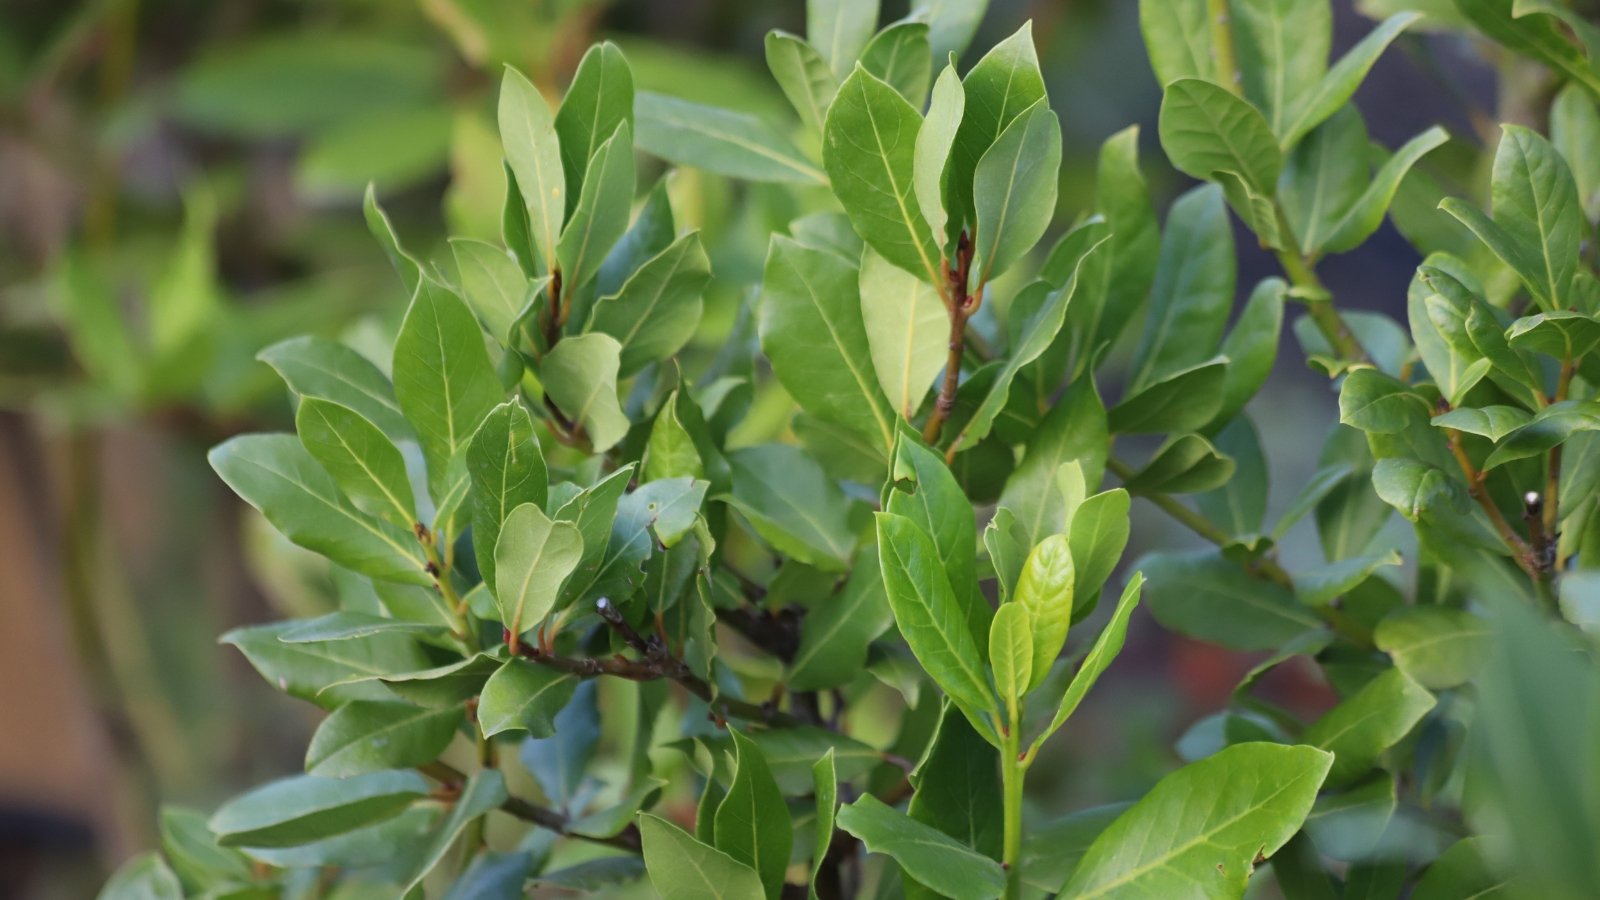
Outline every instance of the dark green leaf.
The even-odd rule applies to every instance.
[[[338,779],[309,775],[297,776],[269,783],[231,800],[215,813],[208,824],[223,846],[282,847],[299,845],[342,834],[396,815],[429,790],[426,779],[412,771],[385,771]]]
[[[891,857],[918,883],[937,885],[939,892],[956,900],[989,900],[999,896],[1005,885],[1005,873],[996,862],[959,843],[942,832],[896,811],[869,794],[839,810],[838,823],[840,828],[860,839],[869,853],[880,853]]]
[[[342,777],[364,773],[418,766],[436,759],[450,742],[464,717],[463,708],[426,709],[408,704],[357,700],[340,707],[322,723],[312,737],[306,753],[305,766],[308,774],[329,777]]]

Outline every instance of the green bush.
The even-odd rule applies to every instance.
[[[1131,128],[1100,148],[1093,209],[1056,229],[1062,135],[1025,26],[958,72],[982,5],[930,4],[879,31],[874,3],[811,0],[806,38],[772,32],[767,63],[796,114],[791,124],[636,90],[628,60],[611,42],[590,48],[560,104],[508,67],[497,106],[508,183],[498,243],[457,237],[439,260],[408,253],[369,189],[365,217],[411,300],[390,352],[375,360],[327,338],[293,338],[261,352],[297,399],[294,434],[243,434],[211,451],[215,471],[289,540],[326,559],[340,595],[336,613],[238,629],[223,638],[279,689],[329,710],[306,752],[306,773],[252,789],[206,817],[175,810],[163,817],[163,852],[130,862],[103,896],[522,896],[528,886],[600,891],[646,880],[661,896],[1240,897],[1263,864],[1286,897],[1591,896],[1600,879],[1592,644],[1600,528],[1595,488],[1600,287],[1591,269],[1600,192],[1595,25],[1555,2],[1460,0],[1427,19],[1398,11],[1330,63],[1331,9],[1324,0],[1142,0],[1140,22],[1162,96],[1159,142],[1175,168],[1201,182],[1157,218]],[[1066,813],[1029,804],[1025,781],[1046,740],[1072,741],[1069,717],[1115,659],[1140,601],[1166,629],[1239,651],[1268,651],[1221,709],[1182,738],[1182,766],[1133,803]],[[1430,127],[1392,152],[1372,142],[1351,96],[1390,43],[1422,27],[1470,30],[1541,67],[1522,110],[1552,133],[1508,125],[1487,157],[1490,212],[1439,187],[1476,182],[1474,146]],[[1338,385],[1340,413],[1315,470],[1277,521],[1267,522],[1268,461],[1246,407],[1268,381],[1289,310],[1304,358]],[[788,223],[770,236],[759,215],[702,224],[769,245],[759,284],[732,324],[701,325],[712,265],[700,232],[681,227],[670,175],[637,192],[654,159],[758,184]],[[1408,322],[1339,309],[1316,266],[1365,243],[1388,217],[1425,259],[1405,293]],[[1269,669],[1303,656],[1316,662],[1340,701],[1310,723],[1256,694]],[[1121,578],[1132,497],[1143,498],[1216,546],[1148,553]],[[1234,310],[1239,270],[1231,213],[1282,266]],[[1293,528],[1314,526],[1325,561],[1289,569],[1276,546]],[[750,441],[750,420],[777,416],[791,441]]]

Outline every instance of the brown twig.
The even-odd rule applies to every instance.
[[[599,837],[571,831],[571,818],[558,811],[542,807],[515,796],[509,796],[500,806],[501,810],[517,818],[533,823],[562,835],[635,853],[641,852],[642,844],[637,826],[631,824],[612,837]],[[442,761],[434,761],[417,767],[420,772],[458,792],[466,777],[465,773]]]
[[[942,265],[949,289],[946,306],[950,324],[947,362],[938,398],[923,430],[923,438],[930,444],[935,443],[954,408],[965,341],[966,324],[982,303],[982,289],[969,294],[968,287],[969,272],[972,259],[972,246],[968,235],[964,230],[957,241],[956,266],[952,269],[947,259]]]

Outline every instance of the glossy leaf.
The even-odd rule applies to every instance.
[[[1145,581],[1143,574],[1136,572],[1129,580],[1110,619],[1102,630],[1069,684],[1050,723],[1028,752],[1033,754],[1045,738],[1061,728],[1104,672],[1119,654],[1124,644],[1129,620],[1139,601]]]
[[[565,211],[569,220],[577,220],[577,210],[584,204],[580,193],[588,186],[590,167],[606,164],[600,159],[602,146],[625,122],[632,131],[634,116],[634,89],[632,72],[620,49],[613,43],[606,41],[590,47],[581,60],[554,119],[554,129],[559,138],[561,165],[565,180]],[[572,269],[564,264],[570,285],[576,286],[579,280],[571,277]],[[518,171],[519,184],[523,175]]]
[[[525,503],[544,507],[548,493],[548,470],[534,431],[531,416],[520,400],[512,400],[495,407],[484,419],[468,444],[466,463],[473,493],[473,547],[480,574],[485,584],[495,585],[495,549],[503,524],[513,509]]]
[[[488,356],[482,333],[473,315],[455,293],[425,281],[413,298],[394,345],[395,396],[408,421],[415,427],[428,465],[430,487],[437,492],[446,479],[450,461],[467,442],[487,413],[503,399],[503,391]]]
[[[548,397],[563,411],[569,420],[581,426],[594,450],[600,452],[615,446],[627,433],[630,424],[617,398],[617,384],[621,361],[621,345],[616,339],[607,334],[592,333],[563,339],[544,357],[540,371]]]
[[[1329,787],[1347,783],[1368,771],[1383,752],[1403,738],[1435,705],[1435,698],[1399,669],[1388,669],[1307,729],[1302,737],[1305,742],[1335,754],[1335,760],[1327,775]]]
[[[562,290],[570,293],[582,288],[597,274],[606,255],[627,230],[636,181],[631,124],[623,120],[597,148],[590,160],[574,205],[557,243],[556,256],[562,277]]]
[[[828,177],[799,150],[787,136],[758,117],[659,94],[640,92],[636,98],[638,148],[675,164],[699,168],[721,175],[753,181],[791,183],[806,185],[825,184]]]
[[[862,321],[870,351],[871,366],[886,397],[899,415],[909,421],[916,413],[947,360],[950,329],[948,316],[934,288],[907,272],[892,265],[869,249],[863,254],[859,278]]]
[[[484,684],[480,698],[477,715],[484,737],[489,737],[514,729],[525,731],[533,738],[549,738],[555,733],[555,717],[571,700],[579,680],[575,675],[519,659],[508,659]]]
[[[1032,659],[1024,668],[1030,675],[1023,682],[1025,691],[1039,685],[1064,647],[1074,608],[1076,573],[1068,535],[1057,534],[1045,538],[1030,551],[1016,584],[1014,601],[1006,606],[1019,605],[1026,613],[1026,631],[1030,638],[1027,643]],[[991,649],[994,640],[991,630]]]
[[[396,815],[428,791],[427,781],[414,772],[393,770],[337,779],[306,775],[279,780],[250,791],[223,805],[208,822],[223,846],[282,847],[308,843],[350,831]]]
[[[1060,122],[1044,100],[1038,102],[1015,118],[984,153],[974,170],[974,192],[976,231],[974,266],[979,286],[987,283],[1029,252],[1038,241],[1054,216],[1061,158]]]
[[[361,508],[402,527],[409,527],[417,521],[411,486],[400,451],[375,425],[350,408],[315,397],[304,397],[296,412],[296,430],[307,451],[324,467],[347,496]]]
[[[945,65],[935,81],[923,126],[919,129],[914,149],[913,186],[918,205],[936,240],[943,240],[949,220],[948,206],[950,161],[957,132],[964,115],[965,95],[961,81],[953,65]]]
[[[1283,161],[1271,128],[1258,110],[1239,96],[1212,82],[1198,79],[1182,79],[1166,85],[1160,112],[1160,134],[1162,146],[1178,169],[1198,179],[1208,179],[1218,172],[1231,172],[1241,177],[1249,188],[1268,197],[1272,196]]]
[[[860,839],[869,853],[880,853],[891,857],[918,883],[938,885],[939,892],[956,900],[988,900],[999,896],[1005,885],[1005,875],[998,863],[961,844],[939,831],[892,809],[870,794],[839,810],[837,821],[840,828]]]
[[[927,99],[933,59],[929,38],[929,26],[922,21],[903,20],[891,24],[876,34],[868,43],[860,55],[860,66],[894,88],[914,107],[920,109]]]
[[[372,362],[350,347],[327,339],[307,336],[289,339],[270,346],[256,356],[275,370],[290,389],[300,396],[315,396],[335,402],[354,410],[375,424],[393,439],[409,436],[412,430],[394,397],[394,390],[388,379]]]
[[[765,39],[766,61],[780,87],[807,126],[820,133],[829,106],[838,88],[839,83],[828,62],[815,47],[803,39],[779,30],[768,33]]]
[[[1136,357],[1128,395],[1133,396],[1168,377],[1210,359],[1215,354],[1231,309],[1236,281],[1236,266],[1231,231],[1220,190],[1204,185],[1180,197],[1172,206],[1163,236],[1145,332]],[[1161,430],[1180,430],[1180,426],[1173,425]]]
[[[773,444],[736,450],[727,456],[732,470],[732,504],[765,540],[781,551],[806,564],[833,571],[845,570],[855,542],[848,521],[849,510],[846,497],[814,461],[792,446]]]
[[[429,709],[402,703],[357,700],[342,706],[324,721],[313,735],[306,753],[305,767],[308,774],[329,777],[343,777],[370,772],[418,766],[436,759],[449,743],[465,716],[462,708]]]
[[[1464,684],[1476,675],[1489,646],[1491,634],[1489,623],[1478,616],[1463,610],[1432,606],[1399,608],[1384,618],[1374,631],[1374,644],[1394,660],[1395,667],[1424,687],[1433,690],[1442,690]]]
[[[710,267],[697,232],[681,238],[641,265],[627,280],[616,295],[603,297],[596,302],[588,328],[614,336],[621,346],[620,377],[629,377],[651,363],[667,359],[683,348],[693,336],[700,320],[703,290],[710,279]]]
[[[555,259],[556,247],[570,201],[567,186],[569,179],[563,168],[563,155],[552,114],[541,92],[518,71],[508,66],[502,78],[498,110],[499,128],[507,162],[521,193],[529,224],[528,231],[538,257],[548,265]],[[572,180],[581,185],[581,169]]]
[[[759,748],[737,730],[731,730],[737,759],[734,774],[726,795],[716,809],[714,830],[716,847],[734,859],[754,869],[760,877],[767,897],[772,900],[780,895],[793,841],[792,827],[784,799]]]
[[[707,897],[722,900],[760,900],[765,897],[762,881],[754,870],[715,848],[701,842],[666,820],[652,814],[641,814],[639,821],[645,864],[653,886],[665,900],[702,900]]]
[[[1017,31],[991,49],[969,71],[962,82],[965,104],[952,149],[948,176],[947,211],[954,231],[964,224],[971,227],[975,207],[974,176],[980,160],[1012,122],[1046,95],[1035,49],[1031,22],[1025,22]]]
[[[573,573],[584,553],[584,539],[578,527],[568,522],[550,519],[536,504],[525,503],[512,510],[505,520],[495,547],[495,595],[502,621],[513,635],[519,635],[537,626],[553,610],[563,582]]]
[[[1240,566],[1223,558],[1217,551],[1203,551],[1153,553],[1137,564],[1149,580],[1149,608],[1158,621],[1172,630],[1239,650],[1256,650],[1273,648],[1306,631],[1318,628],[1322,623],[1283,586],[1247,574]]]
[[[1018,602],[1003,604],[992,619],[987,640],[989,661],[996,689],[1011,716],[1017,716],[1020,705],[1034,678],[1033,658],[1036,652],[1033,639],[1030,610]],[[1062,609],[1060,619],[1064,622],[1070,615],[1070,605]],[[1024,596],[1019,589],[1019,601]],[[1023,577],[1028,577],[1026,568]]]

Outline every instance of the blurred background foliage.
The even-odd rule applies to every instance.
[[[214,638],[229,627],[282,613],[313,614],[331,604],[327,577],[235,500],[205,465],[204,449],[236,431],[284,429],[292,421],[283,390],[254,353],[266,344],[306,331],[339,337],[357,347],[386,347],[406,303],[361,217],[361,192],[372,181],[407,245],[427,257],[448,258],[442,234],[497,236],[504,184],[493,116],[500,66],[513,63],[555,98],[591,41],[608,37],[624,47],[639,88],[742,110],[789,128],[793,117],[762,63],[762,36],[773,27],[803,31],[803,0],[8,0],[0,6],[0,548],[0,896],[86,897],[113,863],[152,843],[158,799],[207,807],[244,785],[296,769],[315,711],[280,697]],[[1426,247],[1465,246],[1465,234],[1432,210],[1440,189],[1482,197],[1487,161],[1481,147],[1494,122],[1527,118],[1542,78],[1459,31],[1417,30],[1381,60],[1357,97],[1375,139],[1391,147],[1435,121],[1457,136],[1403,191],[1394,218]],[[1035,773],[1035,789],[1063,809],[1128,797],[1172,767],[1174,739],[1223,702],[1252,659],[1165,633],[1139,614],[1125,662],[1080,715],[1082,724]],[[1065,137],[1061,222],[1087,205],[1099,142],[1129,124],[1139,124],[1158,208],[1186,185],[1161,159],[1153,128],[1161,94],[1144,58],[1133,0],[994,0],[972,46],[986,48],[1029,18]],[[668,182],[679,217],[704,232],[715,275],[707,297],[707,321],[688,356],[709,359],[734,329],[742,300],[758,281],[768,235],[798,214],[792,192],[680,170]],[[1256,407],[1280,508],[1313,471],[1336,405],[1329,382],[1287,351]],[[1344,305],[1400,317],[1416,254],[1389,224],[1372,241],[1322,268]],[[1435,27],[1454,22],[1449,1],[1335,3],[1338,53],[1394,8],[1429,8]],[[1267,695],[1308,715],[1332,705],[1332,695],[1304,659],[1276,670]],[[791,404],[768,378],[740,437],[755,442],[783,430]],[[1196,539],[1137,505],[1131,560],[1148,548],[1182,546]],[[1269,257],[1242,241],[1241,285],[1273,272]],[[885,22],[907,12],[890,0]]]

